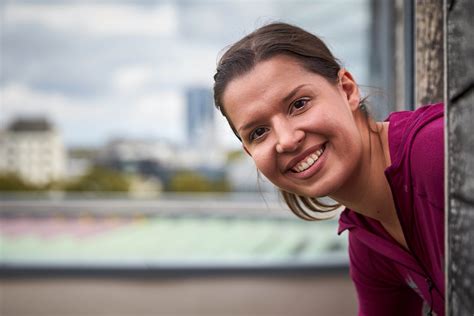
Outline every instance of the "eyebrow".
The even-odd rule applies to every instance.
[[[283,103],[287,103],[296,95],[299,90],[309,84],[302,84],[298,86],[291,91],[290,92],[287,96],[285,96],[282,100]]]
[[[288,103],[297,93],[300,89],[308,85],[309,84],[302,84],[296,87],[292,90],[282,99],[281,103]],[[240,132],[244,131],[248,129],[255,124],[255,121],[253,120],[247,123],[238,130]]]

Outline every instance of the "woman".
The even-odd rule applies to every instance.
[[[219,61],[215,77],[214,93],[216,106],[226,118],[235,134],[241,141],[244,149],[253,159],[259,171],[278,187],[291,210],[300,217],[309,220],[317,218],[316,214],[331,211],[343,204],[346,208],[340,217],[339,234],[347,229],[349,233],[350,272],[358,293],[360,315],[444,315],[444,280],[443,121],[443,104],[425,106],[413,112],[392,113],[385,122],[375,122],[369,117],[364,100],[352,75],[338,63],[324,43],[315,36],[297,27],[281,23],[275,23],[260,28],[231,46]],[[327,205],[317,199],[326,196],[332,198],[338,205]]]

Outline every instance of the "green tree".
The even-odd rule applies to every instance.
[[[99,192],[108,191],[112,191],[121,192],[128,191],[130,186],[130,181],[126,176],[119,172],[112,170],[100,167],[93,167],[84,175],[77,180],[70,183],[65,186],[65,191],[101,191]]]
[[[182,192],[226,192],[230,190],[230,186],[225,179],[220,179],[216,181],[211,180],[199,173],[194,171],[180,171],[175,174],[171,179],[166,187],[167,191]]]
[[[22,179],[18,174],[14,173],[0,173],[0,191],[27,191],[39,189],[37,187],[26,182],[22,180]]]

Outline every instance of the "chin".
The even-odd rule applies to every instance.
[[[312,198],[310,197],[320,197],[327,196],[327,194],[326,190],[306,188],[301,188],[289,187],[287,188],[282,188],[286,191],[300,196]]]
[[[308,197],[326,197],[332,195],[339,190],[341,186],[340,181],[335,181],[335,179],[331,179],[334,181],[319,181],[313,185],[302,187],[296,187],[288,188],[287,191],[301,196]]]

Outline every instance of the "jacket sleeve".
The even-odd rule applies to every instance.
[[[358,311],[358,316],[380,316],[378,315],[392,316],[405,315],[403,316],[421,315],[423,303],[420,297],[410,288],[396,271],[389,260],[381,255],[376,253],[354,237],[349,234],[350,274],[356,289],[359,304]]]

